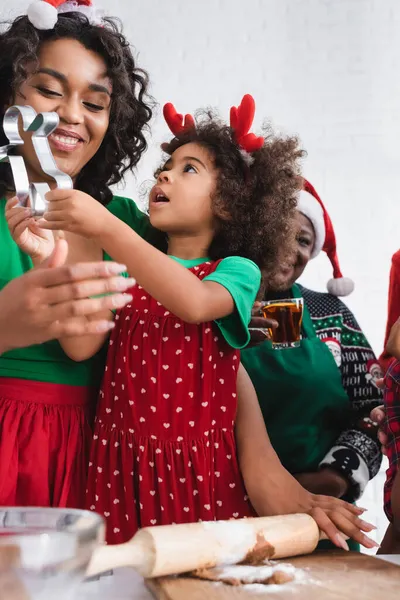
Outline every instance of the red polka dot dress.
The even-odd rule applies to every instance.
[[[189,324],[174,316],[140,287],[135,286],[133,302],[116,314],[116,326],[111,335],[105,375],[100,396],[90,462],[87,500],[89,508],[105,516],[108,524],[108,543],[119,543],[129,540],[140,527],[203,520],[228,519],[255,515],[245,491],[237,460],[234,427],[237,403],[236,380],[240,359],[239,352],[227,344],[216,323]],[[211,273],[218,263],[207,262],[189,269],[201,280]]]

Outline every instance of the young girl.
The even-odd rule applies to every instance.
[[[250,312],[261,282],[260,270],[273,268],[279,249],[285,242],[295,205],[298,182],[298,161],[302,154],[295,138],[285,139],[270,134],[264,139],[248,133],[254,115],[254,101],[246,95],[239,108],[231,110],[231,128],[210,115],[196,124],[188,114],[184,120],[167,104],[164,114],[175,137],[165,148],[169,158],[157,174],[157,182],[150,194],[150,219],[153,226],[167,234],[169,256],[160,253],[89,197],[57,191],[49,193],[50,208],[42,222],[43,227],[65,229],[95,238],[114,259],[125,260],[130,274],[136,278],[132,303],[116,314],[116,326],[110,338],[106,370],[101,390],[89,470],[88,507],[108,517],[108,542],[126,542],[141,526],[201,520],[238,518],[254,514],[239,469],[234,428],[237,405],[237,375],[240,362],[239,349],[248,344]],[[65,339],[61,343],[69,356],[80,361],[95,353],[104,341],[103,335],[82,340]],[[341,524],[344,531],[355,511],[341,503]],[[252,444],[251,436],[240,436],[241,444]],[[354,521],[348,528],[355,535]]]

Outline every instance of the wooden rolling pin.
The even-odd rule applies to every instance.
[[[274,559],[290,557],[314,552],[320,538],[319,528],[313,518],[305,514],[291,515],[196,523],[150,527],[139,530],[129,542],[119,545],[98,547],[94,553],[86,575],[91,576],[120,567],[134,567],[144,578],[150,578],[182,573],[201,568],[240,563],[245,560],[250,563],[269,558]]]

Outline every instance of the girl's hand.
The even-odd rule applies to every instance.
[[[61,230],[71,232],[89,238],[101,238],[102,233],[107,229],[107,217],[111,215],[106,208],[93,198],[87,194],[77,190],[69,190],[57,189],[51,191],[46,194],[46,199],[49,203],[43,219],[39,221],[40,226],[48,230]]]
[[[18,200],[15,196],[6,203],[5,211],[5,215],[11,235],[13,239],[22,251],[29,255],[34,263],[39,264],[45,260],[50,256],[54,249],[55,242],[53,232],[44,230],[40,226],[37,220],[32,217],[32,209],[18,206]]]
[[[354,540],[367,548],[375,548],[379,546],[377,543],[363,533],[377,529],[372,525],[361,519],[359,515],[363,513],[364,510],[333,497],[311,494],[311,501],[312,507],[308,512],[314,519],[317,523],[321,531],[338,547],[348,550],[348,546],[343,536],[345,536]]]

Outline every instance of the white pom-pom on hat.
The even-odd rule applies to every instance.
[[[86,16],[92,24],[101,24],[102,19],[100,12],[96,11],[91,0],[35,0],[28,8],[27,15],[31,23],[39,30],[49,30],[54,28],[57,23],[59,13],[72,12],[80,12]]]
[[[351,294],[354,290],[354,282],[350,278],[344,277],[338,278],[332,278],[328,281],[327,288],[329,293],[336,296],[347,296]]]
[[[333,278],[328,281],[327,288],[329,293],[336,296],[346,296],[351,294],[354,289],[354,283],[350,278],[343,277],[339,264],[336,245],[336,238],[331,220],[322,202],[313,186],[305,179],[299,195],[297,209],[311,221],[315,232],[315,242],[311,257],[314,258],[322,251],[326,253],[332,265],[333,271]]]
[[[39,30],[50,30],[54,28],[58,19],[58,12],[55,3],[50,0],[37,0],[28,7],[27,16],[31,23]]]

